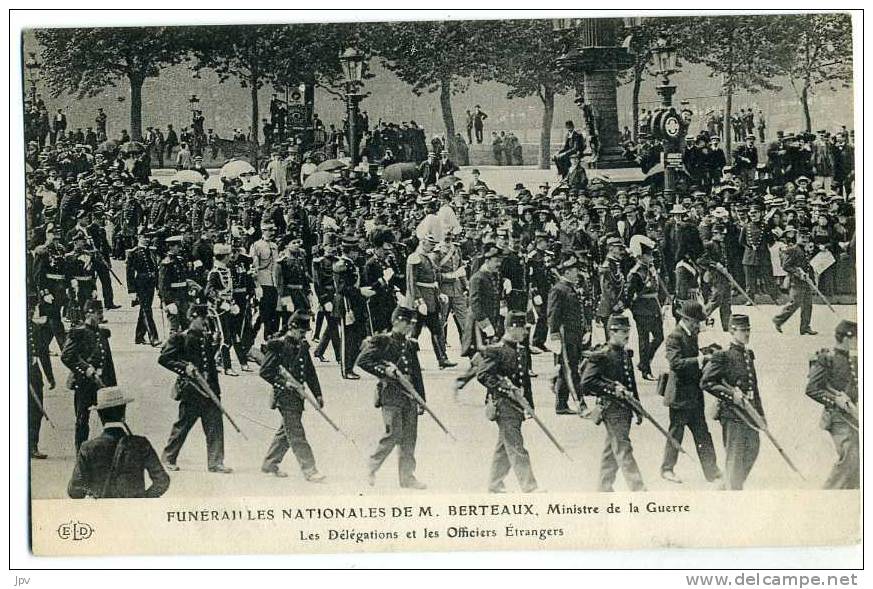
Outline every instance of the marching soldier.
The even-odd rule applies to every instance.
[[[230,333],[241,371],[250,373],[251,369],[248,365],[248,353],[254,342],[255,335],[252,328],[252,306],[251,301],[255,291],[254,282],[251,272],[251,259],[244,253],[240,239],[234,237],[228,266],[230,270],[233,289],[233,303],[241,310],[238,314],[230,316]]]
[[[809,237],[809,230],[806,226],[802,226],[797,230],[796,243],[785,250],[782,255],[782,267],[790,278],[790,300],[772,320],[777,330],[781,333],[783,324],[788,321],[795,312],[800,308],[800,335],[815,335],[819,332],[812,330],[810,326],[812,311],[812,289],[807,281],[815,280],[809,258],[804,247]]]
[[[140,306],[135,331],[135,344],[145,344],[145,337],[147,333],[150,345],[154,347],[161,345],[153,317],[152,306],[155,292],[158,282],[158,266],[150,247],[151,234],[141,233],[138,237],[138,245],[127,252],[126,275],[128,292],[131,297],[131,306]]]
[[[535,232],[535,248],[527,257],[527,282],[529,286],[529,295],[535,314],[535,323],[531,341],[531,354],[550,352],[546,345],[546,340],[548,333],[548,294],[552,287],[554,269],[552,265],[552,257],[548,249],[548,243],[547,232],[539,228]]]
[[[832,350],[822,349],[811,358],[806,395],[824,406],[821,422],[822,428],[829,432],[833,440],[838,458],[824,484],[824,489],[860,489],[860,464],[857,403],[858,399],[857,323],[843,319],[835,329],[835,345]]]
[[[472,357],[479,350],[489,343],[503,336],[503,324],[500,314],[501,295],[498,287],[499,275],[499,269],[502,262],[502,251],[496,246],[492,244],[486,248],[482,255],[483,261],[478,271],[471,276],[470,285],[468,321],[464,331],[465,335],[465,340],[463,344],[463,354]]]
[[[582,379],[583,391],[597,396],[598,414],[594,423],[604,422],[606,430],[605,447],[601,458],[599,492],[612,492],[617,472],[620,467],[630,491],[646,491],[634,454],[629,435],[633,414],[633,410],[620,400],[622,396],[629,395],[639,399],[632,363],[632,350],[627,349],[630,329],[629,319],[622,315],[611,315],[607,322],[609,337],[606,343],[589,353]],[[637,425],[641,423],[641,416],[637,416]]]
[[[208,472],[227,474],[233,471],[224,465],[223,415],[216,402],[208,397],[205,391],[201,391],[195,379],[202,378],[219,400],[221,394],[215,360],[217,345],[216,338],[209,331],[207,320],[208,309],[206,304],[194,303],[189,308],[190,323],[187,330],[173,333],[167,340],[158,359],[160,365],[178,375],[173,391],[173,399],[179,401],[179,413],[177,421],[173,424],[169,438],[161,458],[169,471],[178,471],[177,459],[189,432],[200,418],[206,438]]]
[[[338,260],[335,254],[335,250],[333,244],[325,244],[323,256],[313,258],[313,280],[315,293],[321,308],[320,312],[324,318],[326,325],[325,332],[322,336],[313,355],[322,362],[328,361],[323,357],[329,343],[332,345],[337,362],[341,362],[342,358],[338,318],[337,313],[334,309],[334,302],[336,291],[333,280],[333,266]]]
[[[412,339],[417,339],[423,326],[427,326],[430,332],[434,350],[440,369],[456,366],[456,363],[449,361],[445,349],[445,343],[443,339],[443,330],[440,320],[440,307],[444,303],[439,288],[438,278],[439,272],[437,265],[433,260],[433,250],[437,242],[433,234],[427,234],[421,241],[417,250],[408,257],[406,274],[407,280],[407,303],[415,306],[418,316],[411,335]]]
[[[759,282],[771,297],[774,303],[778,300],[778,291],[775,286],[772,275],[772,266],[769,248],[774,239],[771,231],[761,219],[763,208],[757,204],[753,204],[749,209],[749,220],[742,228],[739,234],[739,243],[743,248],[742,265],[745,276],[746,290],[750,297],[754,297],[756,293],[760,291]]]
[[[65,330],[61,316],[61,309],[67,304],[65,259],[66,251],[56,238],[54,225],[50,223],[45,226],[45,242],[33,249],[33,281],[42,301],[40,305],[46,312],[47,324],[59,347],[63,347],[65,336]],[[51,344],[49,339],[46,345]]]
[[[259,302],[259,321],[264,325],[264,338],[267,339],[279,329],[277,312],[278,304],[278,294],[276,278],[276,267],[278,259],[278,247],[273,240],[277,226],[266,219],[261,225],[262,238],[252,244],[249,255],[252,259],[253,269],[255,273],[255,296]]]
[[[622,268],[622,259],[626,251],[624,243],[620,237],[615,236],[606,238],[607,253],[604,260],[598,268],[600,295],[596,314],[603,327],[605,340],[609,340],[609,332],[607,326],[609,316],[624,310],[623,297],[625,278]]]
[[[453,315],[460,341],[464,342],[464,327],[467,323],[468,308],[466,295],[467,287],[466,268],[462,258],[460,249],[454,241],[454,231],[447,231],[444,242],[436,247],[434,254],[439,275],[439,287],[442,311],[441,322],[444,326],[443,335],[443,341],[447,342],[448,313]]]
[[[133,399],[125,396],[117,387],[109,387],[98,390],[92,410],[97,412],[104,429],[101,435],[84,443],[77,453],[76,464],[66,492],[72,499],[80,499],[90,496],[94,498],[156,498],[162,496],[169,488],[170,478],[161,464],[156,452],[147,438],[132,434],[125,420],[126,407]],[[145,486],[145,472],[151,481],[149,487]]]
[[[234,344],[233,329],[233,317],[240,314],[241,309],[235,302],[233,298],[233,284],[231,271],[227,264],[231,251],[231,246],[223,243],[216,243],[213,247],[214,263],[212,268],[209,272],[204,292],[212,310],[217,317],[218,323],[215,327],[218,331],[217,335],[220,339],[220,353],[224,375],[229,376],[239,376],[232,368],[230,354],[230,348]]]
[[[96,298],[96,281],[95,262],[93,254],[86,249],[87,235],[83,232],[76,232],[72,237],[73,250],[66,254],[64,262],[66,280],[71,290],[69,315],[73,322],[79,322],[83,319],[85,303]]]
[[[704,252],[699,262],[706,269],[703,277],[708,283],[710,287],[709,299],[705,307],[705,313],[708,318],[717,308],[718,310],[722,328],[726,333],[729,329],[729,325],[731,313],[731,283],[726,274],[728,261],[725,240],[727,229],[723,223],[715,223],[712,228],[711,240],[704,243]]]
[[[392,329],[390,333],[377,334],[365,340],[357,361],[359,367],[380,379],[377,385],[376,407],[381,409],[386,431],[369,460],[368,473],[368,485],[374,486],[376,473],[393,449],[397,446],[399,453],[399,483],[402,488],[425,489],[426,485],[415,477],[416,460],[414,454],[417,438],[418,416],[424,413],[423,407],[409,397],[393,376],[399,374],[409,380],[422,399],[425,399],[425,390],[418,357],[418,343],[409,337],[416,314],[415,310],[399,306],[392,312]]]
[[[308,274],[305,254],[302,249],[303,240],[298,238],[293,239],[286,235],[284,240],[288,242],[277,263],[277,287],[279,294],[280,317],[283,329],[287,329],[288,322],[292,313],[298,311],[309,313],[309,306],[310,278]]]
[[[576,289],[580,272],[580,261],[572,255],[559,265],[560,278],[548,293],[548,323],[552,341],[558,348],[554,350],[556,363],[559,368],[554,384],[556,396],[555,412],[559,415],[576,415],[575,411],[568,406],[571,385],[577,394],[577,400],[583,413],[587,413],[587,407],[580,393],[580,379],[579,368],[583,352],[591,338],[590,328],[584,317],[581,299]],[[568,384],[566,372],[568,368],[573,382]],[[564,356],[568,367],[564,368],[562,356]]]
[[[701,368],[711,357],[706,354],[701,355],[698,339],[701,323],[707,319],[700,302],[691,300],[683,302],[678,311],[679,318],[676,328],[667,336],[665,347],[670,370],[667,388],[664,395],[664,403],[669,406],[670,425],[669,434],[681,445],[686,425],[691,431],[705,478],[712,483],[722,477],[716,463],[716,457],[711,435],[708,428],[704,412],[704,398],[700,386]],[[678,457],[678,450],[668,441],[665,446],[661,470],[662,478],[677,483],[683,482],[673,471]]]
[[[284,369],[303,386],[308,386],[320,407],[325,406],[318,377],[309,354],[309,345],[304,339],[310,325],[310,316],[304,312],[298,311],[291,316],[285,336],[272,339],[264,344],[264,358],[259,375],[273,387],[271,407],[278,410],[282,418],[282,424],[275,434],[261,468],[262,472],[283,478],[288,475],[278,467],[290,446],[297,459],[306,480],[310,482],[322,482],[325,477],[318,472],[312,450],[307,440],[302,421],[302,413],[304,409],[304,399],[282,375],[280,368]]]
[[[340,331],[341,359],[340,369],[343,379],[356,380],[361,378],[354,370],[354,363],[360,351],[361,344],[366,335],[366,325],[368,321],[366,313],[366,299],[374,295],[375,291],[366,286],[360,287],[360,272],[353,256],[358,257],[357,240],[352,237],[343,237],[343,255],[333,264],[333,278],[335,291],[333,307],[336,311]]]
[[[367,300],[367,309],[369,318],[370,336],[391,329],[391,315],[397,304],[395,293],[399,292],[399,276],[392,257],[394,238],[393,232],[386,229],[377,229],[372,236],[373,254],[367,261],[364,267],[361,284],[373,290],[375,294]]]
[[[44,411],[44,391],[43,372],[49,381],[51,388],[55,387],[47,344],[44,340],[46,331],[42,329],[47,319],[40,311],[41,307],[38,295],[28,295],[27,300],[28,313],[27,324],[27,338],[29,367],[28,372],[28,430],[29,456],[33,459],[46,459],[47,455],[38,450],[39,436],[43,418],[47,418]]]
[[[111,250],[104,225],[104,214],[102,208],[95,204],[91,223],[84,228],[89,237],[89,244],[93,250],[95,261],[95,272],[100,281],[104,305],[107,310],[119,309],[121,306],[114,303],[114,292],[112,283],[110,258]]]
[[[654,242],[643,236],[634,236],[640,238],[632,241],[632,252],[637,259],[637,264],[629,271],[624,290],[624,304],[631,310],[637,330],[640,359],[637,366],[644,380],[654,380],[651,370],[651,361],[664,339],[663,332],[663,320],[660,302],[661,283],[657,275],[657,271],[653,265]]]
[[[181,254],[183,238],[181,235],[175,235],[164,239],[167,249],[167,254],[162,260],[159,268],[158,281],[159,293],[170,324],[170,333],[176,333],[185,329],[188,324],[188,313],[189,301],[187,275],[189,266]]]
[[[498,438],[489,475],[489,492],[496,493],[505,493],[504,479],[512,468],[524,493],[536,492],[538,485],[532,470],[529,455],[524,446],[521,426],[526,417],[523,407],[514,399],[508,387],[513,387],[523,395],[529,406],[533,408],[532,388],[529,373],[530,366],[529,355],[522,344],[526,336],[526,315],[520,312],[509,312],[506,321],[506,332],[500,342],[486,346],[482,349],[477,374],[478,381],[487,388],[487,404],[498,427]]]
[[[750,425],[740,407],[747,402],[763,417],[763,410],[754,363],[755,355],[748,347],[751,329],[748,315],[733,314],[730,323],[731,343],[727,349],[716,351],[709,362],[704,366],[701,378],[701,389],[720,399],[716,419],[721,420],[725,452],[725,488],[729,490],[741,490],[757,458],[760,446],[759,431]]]
[[[111,334],[110,330],[99,326],[103,319],[103,309],[102,302],[96,299],[90,299],[84,303],[84,322],[71,328],[67,335],[61,354],[61,361],[70,371],[67,387],[74,391],[75,429],[75,444],[77,452],[84,441],[88,439],[90,430],[89,423],[91,405],[95,404],[98,388],[117,386],[116,374],[109,342]]]

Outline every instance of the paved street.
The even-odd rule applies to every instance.
[[[307,494],[397,494],[396,458],[388,458],[372,490],[365,483],[365,459],[384,430],[379,411],[373,407],[374,379],[366,375],[359,381],[342,381],[336,362],[317,365],[329,415],[358,442],[358,450],[328,427],[314,411],[307,409],[303,420],[320,469],[328,478],[325,484],[305,483],[290,451],[282,467],[292,476],[281,480],[263,474],[258,470],[280,416],[269,408],[269,386],[253,372],[236,378],[221,376],[224,403],[248,437],[246,441],[225,422],[226,464],[236,470],[231,476],[207,473],[203,430],[194,427],[179,458],[180,472],[172,473],[172,484],[166,496],[277,496]],[[813,337],[798,337],[796,315],[778,335],[769,321],[776,307],[734,308],[750,314],[753,328],[751,347],[755,350],[765,410],[772,430],[807,478],[805,482],[789,470],[770,443],[762,439],[762,451],[746,488],[769,489],[814,488],[821,484],[835,456],[829,436],[817,426],[821,409],[803,393],[809,355],[832,343],[833,326],[842,318],[855,318],[855,306],[838,306],[836,316],[820,305],[814,306],[813,327],[821,333]],[[417,453],[419,478],[430,486],[424,493],[484,492],[497,428],[485,418],[483,409],[484,389],[474,381],[455,399],[452,388],[453,380],[468,364],[464,359],[456,369],[439,371],[427,335],[420,338],[425,381],[430,405],[460,441],[452,443],[427,416],[421,417]],[[594,491],[605,430],[587,420],[554,414],[548,376],[554,371],[550,355],[534,356],[535,379],[534,390],[538,413],[573,457],[572,463],[558,453],[530,419],[522,428],[540,486],[554,491]],[[133,432],[146,435],[160,453],[178,409],[169,394],[175,376],[157,364],[158,349],[132,344],[137,308],[131,308],[127,294],[116,286],[116,296],[123,308],[107,313],[120,385],[137,400],[127,410]],[[46,392],[46,408],[59,429],[43,425],[40,447],[50,459],[32,462],[32,491],[35,498],[63,498],[73,465],[73,394],[63,387],[68,371],[53,356],[58,388]],[[680,487],[660,479],[658,473],[665,439],[648,423],[633,427],[630,435],[646,483],[651,491],[706,488],[688,433],[683,447],[693,456],[681,458],[675,472],[687,482]],[[642,404],[666,427],[667,411],[656,394],[654,383],[640,381]],[[714,341],[727,344],[727,334],[709,329],[700,335],[701,346]],[[723,459],[720,425],[710,424],[721,466]],[[459,342],[452,326],[449,338],[451,358],[457,359]],[[653,367],[658,374],[665,364],[662,346]],[[507,480],[510,491],[518,489],[512,474]],[[96,415],[92,419],[92,437],[99,428]],[[115,262],[117,274],[123,275],[123,263]],[[619,474],[617,490],[626,488]],[[162,337],[166,332],[156,316]],[[673,329],[671,318],[664,330]],[[598,328],[595,341],[603,336]]]

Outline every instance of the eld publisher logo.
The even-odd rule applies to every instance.
[[[94,531],[90,524],[79,522],[68,522],[60,525],[57,531],[60,539],[78,541],[90,539]]]

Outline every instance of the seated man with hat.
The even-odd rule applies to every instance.
[[[169,489],[170,479],[161,463],[155,450],[147,438],[132,434],[125,421],[126,405],[134,400],[124,396],[119,387],[101,388],[97,393],[95,403],[90,409],[97,411],[104,429],[101,435],[83,443],[77,454],[75,467],[67,489],[68,495],[75,500],[90,496],[94,498],[156,498],[161,496]],[[145,472],[152,484],[145,486]]]

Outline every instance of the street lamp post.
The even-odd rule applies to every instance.
[[[348,48],[339,57],[345,75],[346,91],[346,100],[348,112],[349,132],[348,140],[352,167],[356,167],[360,162],[358,129],[359,103],[363,96],[358,90],[362,83],[364,55],[355,48]]]
[[[657,40],[652,52],[656,73],[661,79],[660,83],[655,89],[661,100],[661,108],[652,119],[652,126],[656,135],[662,142],[662,163],[664,170],[664,198],[668,203],[672,202],[675,194],[675,170],[681,163],[681,139],[687,128],[687,123],[672,105],[672,98],[676,91],[676,86],[670,84],[670,75],[679,71],[675,47],[671,45],[665,37],[661,36]]]
[[[30,97],[31,105],[35,105],[36,101],[37,86],[39,75],[42,66],[43,65],[36,60],[36,54],[33,52],[28,52],[28,61],[25,62],[24,67],[29,73]]]

